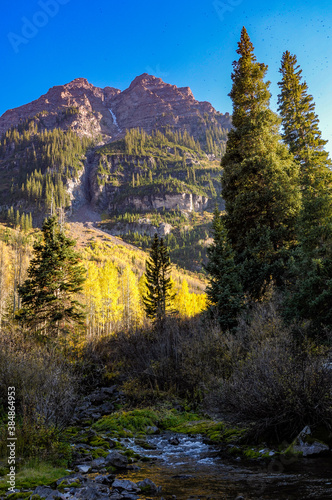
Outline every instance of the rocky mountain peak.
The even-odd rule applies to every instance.
[[[176,95],[179,94],[186,98],[191,98],[195,100],[192,92],[189,87],[179,87],[164,82],[162,79],[146,73],[143,74],[135,78],[128,88],[128,91],[131,91],[138,87],[142,88],[145,90],[151,91],[157,94],[167,91],[172,99],[172,94]]]
[[[129,87],[129,89],[131,89],[137,86],[141,86],[145,87],[152,84],[152,85],[156,85],[160,84],[163,85],[164,83],[161,78],[158,78],[154,76],[147,73],[143,73],[142,75],[136,77],[131,83]]]
[[[77,78],[66,84],[52,87],[48,92],[30,103],[5,112],[0,118],[0,134],[23,121],[42,113],[41,120],[44,127],[51,129],[58,126],[64,129],[72,128],[78,135],[96,136],[101,133],[106,141],[123,135],[126,129],[139,127],[145,129],[149,134],[153,129],[169,126],[175,129],[186,130],[196,138],[203,136],[207,125],[206,118],[207,113],[211,122],[230,129],[231,123],[230,117],[216,112],[210,103],[196,101],[189,87],[179,87],[166,83],[160,78],[144,73],[134,79],[128,88],[123,91],[109,86],[102,88],[93,85],[84,78]],[[77,114],[63,112],[69,108],[77,108]]]

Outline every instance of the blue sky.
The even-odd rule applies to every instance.
[[[137,75],[148,72],[178,86],[190,86],[196,99],[210,101],[215,108],[223,113],[232,111],[232,105],[228,96],[231,86],[232,61],[237,58],[236,50],[242,26],[246,26],[254,46],[257,60],[269,66],[268,77],[272,94],[271,107],[276,111],[280,61],[283,51],[287,50],[296,55],[316,105],[323,137],[329,140],[327,149],[332,152],[332,95],[330,88],[332,77],[332,3],[328,0],[322,0],[318,3],[305,0],[280,1],[244,0],[170,0],[161,2],[157,0],[2,0],[0,52],[2,67],[0,102],[0,115],[8,109],[27,103],[45,93],[52,86],[66,83],[77,77],[83,77],[96,86],[112,86],[124,90]]]

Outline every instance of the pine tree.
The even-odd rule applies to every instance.
[[[222,183],[223,196],[226,206],[225,227],[235,254],[236,263],[241,266],[244,291],[255,299],[260,299],[271,281],[275,282],[277,286],[281,286],[286,263],[295,238],[294,225],[300,206],[300,191],[298,185],[298,168],[285,145],[281,144],[278,132],[280,120],[269,108],[270,93],[268,89],[270,83],[263,80],[267,71],[267,66],[256,61],[253,45],[244,27],[238,47],[239,60],[234,62],[232,75],[233,85],[230,93],[233,103],[233,128],[229,133],[226,151],[221,163],[224,168]]]
[[[159,322],[164,320],[167,314],[172,308],[172,304],[174,300],[174,294],[172,290],[172,285],[170,276],[169,276],[171,265],[168,251],[164,243],[163,238],[159,238],[157,234],[155,234],[151,247],[149,259],[146,262],[146,273],[145,271],[147,292],[143,297],[143,302],[145,311],[148,317]]]
[[[323,140],[319,128],[319,122],[312,96],[308,92],[308,86],[302,79],[302,72],[295,56],[286,51],[282,58],[280,72],[283,78],[279,84],[281,90],[278,101],[283,127],[283,137],[300,166],[300,181],[302,193],[302,207],[297,226],[297,231],[299,243],[292,268],[293,274],[293,285],[285,301],[287,313],[293,318],[302,319],[310,319],[316,332],[321,332],[323,326],[332,328],[332,314],[331,310],[332,296],[332,183],[331,161],[324,147],[327,141]]]
[[[312,96],[308,94],[308,87],[306,82],[302,82],[302,71],[297,63],[297,57],[286,51],[283,55],[280,72],[282,76],[282,80],[279,84],[281,91],[278,101],[283,127],[283,137],[300,166],[300,179],[303,202],[298,231],[301,244],[309,253],[318,248],[326,248],[326,240],[331,232],[332,204],[332,182],[331,161],[324,147],[327,142],[321,138],[321,132],[319,128],[319,122]]]
[[[315,110],[315,105],[313,101],[313,97],[308,93],[308,87],[305,81],[302,82],[302,71],[299,66],[295,55],[291,55],[289,51],[285,51],[282,56],[280,72],[282,76],[282,80],[278,84],[280,88],[281,92],[278,97],[278,102],[279,106],[278,110],[282,118],[283,131],[282,137],[297,160],[304,166],[309,159],[308,155],[312,154],[323,163],[330,165],[328,158],[328,153],[323,149],[328,141],[322,139],[319,127],[319,120]]]
[[[237,324],[237,316],[243,308],[245,303],[243,291],[240,276],[239,269],[235,262],[235,255],[228,237],[223,218],[221,217],[218,209],[216,208],[214,213],[214,217],[212,226],[213,230],[213,244],[207,249],[208,263],[205,268],[209,276],[209,283],[206,291],[207,295],[210,313],[217,318],[222,329],[227,330],[233,329]]]
[[[38,336],[53,337],[62,333],[68,333],[69,329],[83,324],[85,314],[81,305],[75,298],[75,294],[81,291],[85,278],[85,271],[79,263],[79,256],[74,250],[75,241],[67,237],[60,229],[56,215],[45,220],[42,229],[43,240],[34,244],[34,254],[28,269],[28,278],[19,288],[22,306],[17,316],[19,321],[33,333]]]

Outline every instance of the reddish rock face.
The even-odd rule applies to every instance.
[[[59,126],[64,129],[71,128],[79,135],[95,136],[101,133],[107,140],[124,135],[125,129],[140,127],[144,129],[149,133],[154,129],[169,125],[187,131],[196,138],[200,137],[207,127],[206,119],[208,114],[208,120],[225,128],[231,128],[231,119],[228,113],[224,115],[217,113],[210,103],[196,101],[189,87],[178,87],[165,83],[160,79],[146,73],[134,79],[129,88],[123,91],[110,87],[101,88],[93,86],[85,78],[78,78],[65,85],[52,87],[45,95],[30,103],[5,112],[0,118],[0,134],[21,121],[34,116],[39,113],[44,112],[42,117],[43,125],[50,129]],[[64,112],[70,107],[76,107],[80,111],[76,114],[67,116]]]

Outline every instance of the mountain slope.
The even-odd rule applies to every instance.
[[[177,261],[195,270],[199,269],[202,255],[204,260],[210,214],[216,202],[222,208],[220,185],[220,159],[224,151],[231,118],[216,111],[209,103],[196,101],[189,87],[179,88],[151,75],[143,74],[135,79],[124,92],[111,87],[97,88],[81,77],[63,86],[54,87],[36,101],[6,112],[0,119],[0,129],[3,133],[0,142],[0,217],[15,226],[27,214],[32,214],[35,225],[40,224],[45,214],[57,208],[75,220],[75,212],[80,211],[79,221],[90,210],[101,214],[109,231],[145,248],[149,246],[149,239],[156,231],[167,239]],[[190,246],[196,252],[194,258],[186,248]],[[200,213],[200,222],[194,217],[195,213]],[[133,217],[132,224],[126,224]]]

